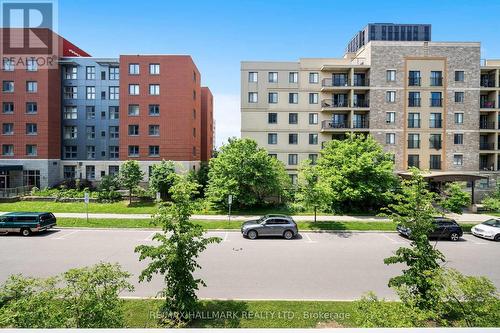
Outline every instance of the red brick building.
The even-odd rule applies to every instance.
[[[213,95],[208,87],[201,87],[201,126],[202,130],[201,135],[201,161],[208,161],[212,156],[214,140],[214,133],[213,100]]]

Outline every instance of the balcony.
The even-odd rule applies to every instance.
[[[343,130],[350,129],[349,122],[347,121],[341,121],[324,120],[321,124],[321,129],[324,130]]]
[[[322,86],[325,87],[349,87],[350,85],[350,83],[348,79],[346,78],[336,78],[334,79],[330,78],[326,78],[322,80]]]
[[[333,108],[333,109],[338,108],[349,108],[350,105],[349,100],[341,100],[327,99],[323,99],[321,103],[321,107],[326,109]]]
[[[369,100],[363,99],[354,99],[352,107],[353,106],[355,108],[368,108],[369,106]]]
[[[496,86],[495,81],[494,79],[488,78],[481,78],[480,85],[482,87],[488,88]]]
[[[442,107],[442,98],[431,98],[430,101],[430,107]]]
[[[369,127],[369,121],[365,119],[357,119],[359,120],[354,120],[352,124],[352,128],[355,129],[368,129]]]
[[[354,76],[353,85],[355,87],[368,87],[369,85],[369,80],[367,78],[355,77]]]
[[[406,146],[410,149],[416,149],[420,148],[420,141],[414,140],[416,141],[408,140],[408,146]]]
[[[411,86],[421,86],[421,77],[409,77],[408,81],[408,85]]]
[[[482,150],[494,150],[495,145],[494,143],[484,142],[480,142],[480,146],[479,149]]]
[[[443,78],[441,77],[431,77],[430,80],[430,86],[442,86],[443,84]]]
[[[408,101],[408,106],[411,107],[420,107],[421,105],[421,98],[409,98]]]
[[[493,121],[480,121],[480,129],[495,129],[495,122]]]
[[[480,108],[487,109],[495,108],[495,103],[496,105],[495,101],[480,101]]]

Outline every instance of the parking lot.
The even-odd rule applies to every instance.
[[[302,233],[295,240],[271,239],[261,239],[253,240],[243,239],[239,232],[208,232],[208,235],[222,238],[222,243],[212,245],[201,255],[200,262],[203,268],[197,274],[203,278],[209,287],[200,289],[198,295],[203,298],[238,299],[310,299],[349,300],[359,298],[363,293],[371,290],[384,297],[393,298],[395,294],[386,286],[390,277],[399,274],[402,266],[384,266],[383,259],[389,256],[400,246],[408,244],[408,240],[394,233],[358,233],[354,232],[332,233]],[[36,276],[47,276],[60,273],[71,268],[94,264],[100,261],[117,262],[133,274],[132,282],[136,285],[136,290],[127,296],[141,297],[152,296],[163,286],[159,277],[149,283],[138,283],[137,277],[146,264],[138,262],[134,249],[138,244],[153,244],[152,237],[156,231],[124,229],[111,230],[81,229],[58,229],[27,238],[16,235],[0,236],[0,281],[4,281],[10,274],[20,273]],[[466,274],[488,276],[500,289],[500,265],[495,264],[491,257],[499,254],[500,244],[466,234],[460,242],[438,241],[435,245],[446,255],[448,267],[456,268]]]

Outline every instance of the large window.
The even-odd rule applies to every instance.
[[[278,118],[278,117],[277,113],[268,113],[268,124],[277,124]]]
[[[90,140],[95,139],[95,126],[86,126],[86,138]]]
[[[159,147],[160,146],[155,145],[153,146],[149,146],[149,156],[152,157],[158,157],[160,156]]]
[[[149,74],[154,75],[159,75],[160,73],[160,64],[150,64],[149,67]]]
[[[26,113],[29,114],[36,114],[38,109],[37,108],[37,103],[35,102],[27,102],[26,105]]]
[[[129,84],[129,95],[139,95],[139,85],[137,84]]]
[[[119,87],[117,86],[110,86],[109,89],[109,99],[112,100],[119,100]]]
[[[36,93],[37,91],[37,81],[27,81],[26,84],[26,91],[30,93]]]
[[[87,86],[86,89],[86,99],[89,100],[94,100],[96,97],[96,90],[95,86]]]
[[[65,86],[63,95],[65,99],[77,99],[77,87],[75,86]]]
[[[298,104],[298,93],[289,93],[289,103],[292,104]]]
[[[273,144],[273,145],[278,143],[278,137],[277,133],[268,133],[268,144]]]
[[[77,137],[77,126],[64,126],[64,131],[63,129],[64,135],[64,139],[76,139]]]
[[[160,85],[158,84],[150,84],[149,87],[149,94],[152,95],[160,95]]]
[[[14,154],[14,145],[10,144],[3,144],[2,147],[2,155],[5,156],[13,156]]]
[[[115,66],[111,66],[110,68],[109,66],[109,80],[119,80],[119,67]]]
[[[443,84],[442,79],[443,81],[442,72],[443,71],[431,71],[430,81],[430,85],[433,86],[442,86]]]
[[[289,75],[289,83],[298,83],[298,74],[299,76],[298,72],[290,72]]]
[[[119,139],[119,126],[110,126],[109,129],[109,133],[110,139]]]
[[[318,104],[318,93],[309,93],[309,104]]]
[[[268,101],[271,105],[272,104],[278,103],[278,93],[276,92],[269,92],[268,97]]]
[[[160,134],[160,126],[155,124],[156,125],[149,125],[148,132],[149,136],[159,136]]]
[[[86,66],[86,80],[95,80],[96,70],[95,66]]]
[[[132,146],[128,146],[128,156],[131,157],[139,157],[139,146],[135,145],[130,145]]]
[[[420,167],[419,162],[419,155],[411,154],[409,155],[408,156],[408,167],[414,167],[418,168]]]
[[[78,114],[76,106],[64,106],[63,113],[63,118],[66,119],[77,119]]]
[[[298,155],[296,154],[289,154],[288,157],[288,164],[291,165],[297,165],[298,163]]]
[[[421,99],[420,92],[409,92],[408,99],[408,106],[411,107],[420,107],[421,105]]]
[[[119,157],[119,146],[109,146],[109,157],[112,159],[118,159]]]
[[[318,134],[314,133],[310,133],[309,136],[309,144],[312,145],[317,145],[318,143]]]
[[[309,83],[314,84],[319,83],[319,73],[315,72],[311,72],[310,74],[309,72]]]
[[[40,170],[23,170],[23,184],[26,186],[35,186],[39,188],[40,188]]]
[[[95,146],[87,146],[87,159],[95,159],[96,151]]]
[[[88,120],[92,120],[96,119],[96,115],[95,106],[86,106],[86,119]]]
[[[441,169],[441,155],[430,155],[429,164],[429,169],[433,170],[437,170]]]
[[[408,148],[411,149],[420,148],[420,134],[419,134],[412,133],[408,134]]]
[[[298,143],[298,134],[296,133],[290,133],[289,136],[289,144],[293,145],[297,145]]]
[[[139,64],[134,63],[130,63],[132,64],[129,64],[129,74],[133,75],[137,75],[140,74],[140,68]]]
[[[160,106],[157,104],[153,104],[149,105],[149,115],[152,116],[159,116],[160,114]]]
[[[430,105],[432,107],[441,107],[442,105],[442,93],[440,92],[431,92]]]
[[[277,83],[278,81],[278,72],[269,72],[268,75],[268,82],[271,83]]]
[[[442,145],[441,134],[430,134],[429,137],[429,148],[432,149],[437,149],[437,150],[441,149]]]
[[[91,165],[87,165],[86,168],[86,179],[89,180],[94,180],[95,178],[95,166]]]
[[[128,135],[131,136],[138,136],[139,134],[139,125],[135,124],[133,125],[128,125]]]
[[[309,113],[309,124],[312,125],[318,124],[318,113]]]
[[[77,157],[77,146],[65,146],[64,149],[64,157],[67,159],[76,159]]]
[[[27,123],[26,126],[26,134],[29,135],[37,135],[37,124],[35,123]]]
[[[256,72],[249,72],[248,75],[248,82],[250,82],[254,83],[258,82],[258,73]]]
[[[442,117],[441,113],[430,113],[429,122],[429,128],[442,128]]]
[[[14,92],[14,81],[3,81],[2,87],[2,91],[7,93]]]
[[[109,106],[109,119],[119,119],[119,106]]]
[[[66,179],[75,179],[76,177],[76,167],[74,166],[64,166],[63,171],[63,177]]]
[[[408,128],[420,128],[421,124],[419,123],[421,122],[420,117],[420,113],[408,113]]]
[[[76,80],[77,78],[77,66],[67,66],[65,70],[65,79],[70,80]]]
[[[128,107],[128,115],[131,116],[139,116],[139,105],[135,104],[130,104]]]
[[[248,103],[257,103],[258,101],[258,97],[257,92],[249,92],[248,95]]]

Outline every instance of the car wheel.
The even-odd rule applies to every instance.
[[[286,230],[283,235],[284,238],[288,240],[292,239],[294,235],[292,231],[288,230]]]
[[[495,241],[500,241],[500,234],[497,234],[494,238]]]
[[[248,238],[254,240],[252,239],[256,239],[258,235],[256,231],[254,230],[250,230],[247,234]]]
[[[451,241],[458,241],[460,238],[459,234],[457,233],[451,233],[449,237]]]
[[[27,228],[23,228],[22,230],[21,228],[21,232],[22,236],[27,237],[31,235],[32,234],[31,229]]]

